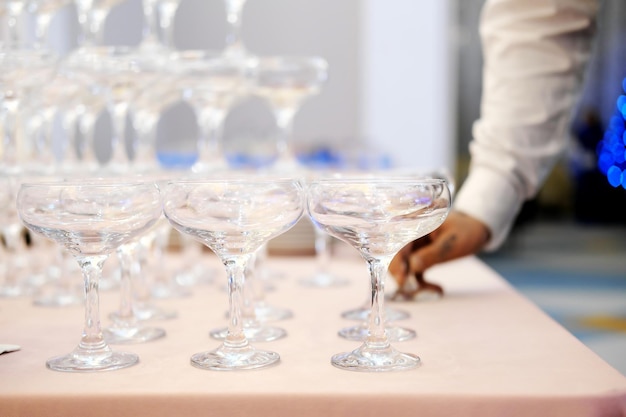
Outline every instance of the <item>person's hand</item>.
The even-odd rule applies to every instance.
[[[423,281],[423,274],[425,270],[436,264],[477,253],[483,248],[488,241],[490,236],[489,228],[480,221],[466,214],[452,210],[440,227],[431,233],[405,246],[393,259],[389,267],[389,271],[398,284],[398,291],[395,296],[402,295],[406,298],[413,298],[417,292],[425,288],[420,288],[419,284],[432,285]],[[404,289],[407,282],[412,276],[418,280],[418,288],[412,292],[408,292]]]

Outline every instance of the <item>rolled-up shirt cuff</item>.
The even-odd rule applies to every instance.
[[[522,194],[515,187],[502,173],[481,167],[473,167],[470,174],[465,181],[456,196],[453,205],[453,209],[471,216],[484,223],[489,229],[491,233],[490,239],[484,249],[486,251],[493,251],[499,248],[507,237],[523,202]]]

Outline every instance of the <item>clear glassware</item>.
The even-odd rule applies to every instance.
[[[168,320],[176,318],[178,315],[176,311],[165,309],[153,303],[151,287],[152,281],[148,275],[150,270],[149,267],[151,263],[151,253],[156,237],[156,233],[154,229],[141,236],[136,251],[140,269],[143,272],[134,277],[134,291],[135,299],[133,303],[133,310],[134,316],[143,321],[152,320]]]
[[[111,115],[112,125],[111,155],[105,163],[112,171],[124,171],[130,169],[131,157],[126,146],[124,133],[130,107],[138,92],[149,87],[158,78],[154,70],[167,58],[163,57],[150,59],[137,53],[137,49],[121,46],[116,47],[92,47],[78,54],[74,55],[64,63],[63,72],[72,74],[83,83],[85,89],[89,89],[94,95],[102,97]]]
[[[246,0],[224,0],[226,11],[226,19],[229,28],[226,40],[226,45],[224,53],[231,56],[245,56],[247,53],[241,34],[242,20],[242,15],[243,9],[246,3]]]
[[[322,57],[306,56],[277,56],[273,57],[259,57],[250,61],[249,69],[253,85],[253,93],[267,101],[275,116],[278,129],[277,150],[278,156],[275,166],[284,169],[292,169],[298,166],[297,160],[292,148],[293,121],[304,100],[319,93],[328,76],[328,64]]]
[[[167,48],[171,50],[176,49],[174,34],[174,22],[177,10],[178,10],[181,0],[159,0],[157,8],[158,10],[159,24],[159,28],[161,35],[161,43]]]
[[[51,51],[29,43],[0,43],[0,124],[4,129],[3,134],[4,138],[0,163],[3,169],[9,171],[15,171],[20,170],[22,165],[27,158],[28,151],[24,142],[18,140],[17,134],[19,118],[19,112],[24,102],[30,98],[37,89],[52,79],[55,73],[58,61],[58,57]]]
[[[197,353],[191,357],[192,365],[200,368],[216,370],[235,370],[261,368],[276,363],[280,358],[278,353],[254,348],[247,339],[243,327],[242,314],[245,271],[250,258],[261,245],[291,228],[301,216],[303,211],[303,194],[300,182],[292,179],[264,178],[259,176],[247,178],[232,178],[196,180],[180,180],[171,182],[166,186],[164,196],[164,214],[177,230],[190,235],[203,243],[216,253],[225,266],[228,278],[229,314],[228,334],[220,346],[214,350]]]
[[[166,219],[161,219],[155,228],[155,235],[151,246],[149,271],[151,276],[151,296],[156,299],[164,299],[186,297],[193,295],[190,287],[183,285],[176,280],[176,271],[172,268],[168,267],[166,260],[168,255],[167,251],[170,244],[170,239],[172,230],[172,226]]]
[[[256,255],[260,249],[258,249],[249,259],[244,272],[245,278],[242,293],[242,301],[241,318],[243,330],[247,340],[254,342],[260,341],[265,342],[273,341],[287,336],[287,332],[283,328],[269,325],[265,323],[266,321],[281,320],[292,316],[291,310],[274,308],[263,302],[263,297],[258,295],[264,292],[263,285],[256,276],[258,269],[254,261]],[[229,333],[229,327],[213,329],[209,333],[212,338],[219,340],[225,340]],[[228,318],[230,312],[225,316]]]
[[[199,131],[199,136],[197,146],[197,159],[191,170],[197,173],[223,169],[228,166],[222,147],[222,134],[223,122],[230,109],[247,91],[249,81],[246,75],[246,62],[241,60],[228,58],[218,53],[205,51],[181,51],[173,56],[172,66],[177,78],[176,84],[182,93],[183,99],[189,103],[196,114]]]
[[[8,30],[7,37],[9,42],[18,42],[22,40],[20,35],[19,26],[19,19],[28,3],[28,0],[0,0],[0,15],[5,14],[7,15],[7,24]]]
[[[52,249],[53,255],[48,271],[49,280],[38,288],[34,296],[33,303],[38,306],[47,307],[62,307],[74,305],[79,305],[84,303],[82,289],[75,277],[80,275],[80,270],[71,255],[62,247],[57,244],[56,248]]]
[[[385,327],[384,306],[384,281],[390,261],[401,248],[410,242],[435,230],[446,219],[450,206],[450,193],[444,180],[385,176],[366,178],[329,178],[311,181],[307,189],[307,210],[314,223],[323,230],[349,244],[357,250],[368,264],[370,272],[371,296],[370,300],[371,312],[369,317],[367,337],[360,347],[350,352],[333,355],[331,362],[336,367],[347,370],[380,372],[411,369],[420,365],[420,358],[414,354],[398,352],[391,344]]]
[[[72,0],[28,0],[28,7],[30,11],[36,15],[35,20],[35,39],[38,44],[45,45],[48,31],[51,22],[56,13],[68,5],[72,4]]]
[[[142,39],[139,45],[138,49],[146,53],[157,54],[162,54],[174,50],[173,28],[174,30],[173,22],[181,0],[142,0],[143,16],[144,20],[143,25]]]
[[[268,264],[268,250],[267,245],[263,245],[255,254],[251,266],[251,289],[252,303],[255,317],[260,323],[283,320],[293,317],[293,313],[291,309],[276,306],[269,303],[266,296],[267,292],[274,289],[274,284],[270,281],[275,281],[278,273],[272,270]]]
[[[332,236],[322,231],[316,227],[314,227],[315,240],[314,244],[317,267],[313,274],[301,279],[300,283],[306,286],[324,288],[348,285],[349,281],[333,274],[329,269],[329,265],[331,258],[331,248],[330,248]]]
[[[49,369],[68,372],[86,372],[113,370],[135,365],[139,357],[134,353],[113,351],[105,341],[100,325],[99,284],[103,265],[108,256],[119,247],[146,232],[161,215],[162,211],[159,191],[155,183],[137,182],[127,178],[112,180],[85,179],[81,180],[54,182],[22,183],[17,199],[17,207],[21,220],[28,229],[52,240],[65,247],[76,259],[83,273],[85,293],[85,320],[81,340],[77,347],[69,354],[49,359],[46,364]]]
[[[111,10],[116,6],[126,0],[74,0],[78,16],[78,20],[81,28],[81,33],[80,48],[95,46],[101,44],[103,35],[104,25]]]
[[[23,227],[19,219],[15,206],[17,191],[19,184],[19,178],[13,175],[0,174],[0,233],[6,256],[6,262],[4,262],[3,280],[0,283],[0,297],[10,298],[31,295],[33,289],[26,284],[23,279],[24,272],[20,265],[20,259],[25,255],[26,245],[23,233]]]
[[[134,307],[134,288],[135,282],[141,273],[141,266],[138,256],[138,252],[140,243],[139,240],[134,240],[118,247],[116,251],[120,267],[121,276],[120,283],[120,306],[116,313],[110,316],[113,320],[112,324],[105,328],[103,332],[105,340],[109,343],[114,344],[123,344],[142,343],[160,339],[166,335],[165,330],[159,327],[145,325],[135,314]]]

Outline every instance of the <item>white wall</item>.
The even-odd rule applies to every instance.
[[[455,127],[456,123],[455,100],[455,52],[452,41],[453,1],[441,1],[394,0],[390,2],[368,0],[363,2],[362,42],[367,53],[363,55],[362,67],[364,72],[362,80],[362,130],[378,144],[384,144],[392,153],[393,160],[400,166],[433,169],[444,167],[452,172],[455,152]]]

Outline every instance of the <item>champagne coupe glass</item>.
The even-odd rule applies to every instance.
[[[125,368],[138,362],[138,356],[133,353],[113,351],[105,341],[100,324],[98,285],[104,262],[117,248],[148,231],[162,213],[159,191],[154,183],[134,181],[128,178],[106,179],[87,179],[57,182],[22,183],[18,194],[17,209],[22,221],[28,229],[63,245],[76,259],[83,273],[85,294],[85,319],[83,333],[79,344],[71,353],[49,359],[46,364],[48,368],[58,371],[75,372],[104,371]]]
[[[371,295],[371,311],[367,337],[361,346],[351,352],[342,353],[332,356],[331,364],[345,370],[378,372],[410,369],[420,365],[420,358],[413,354],[400,352],[391,346],[385,327],[384,308],[384,279],[391,259],[406,244],[436,229],[446,218],[450,205],[450,195],[445,181],[432,179],[381,176],[377,178],[331,178],[315,180],[307,188],[307,207],[309,215],[318,227],[356,248],[368,265],[370,271]]]
[[[245,61],[228,58],[217,53],[204,51],[183,51],[174,55],[174,67],[178,79],[177,84],[184,98],[195,111],[199,129],[199,136],[197,149],[198,155],[196,162],[191,170],[197,173],[226,168],[227,164],[222,148],[222,134],[223,122],[229,110],[243,95],[246,91],[247,82]]]
[[[225,266],[228,278],[229,314],[228,334],[220,347],[214,350],[195,354],[191,358],[192,365],[205,369],[224,370],[255,369],[271,365],[280,360],[277,353],[254,348],[245,336],[242,319],[242,306],[246,266],[253,253],[264,243],[290,229],[303,214],[303,195],[299,180],[257,177],[243,178],[234,178],[172,181],[167,185],[164,195],[164,214],[177,230],[190,235],[203,243],[216,253]]]
[[[32,97],[34,92],[53,77],[56,70],[57,56],[50,51],[32,44],[18,43],[2,43],[0,47],[0,123],[4,130],[4,141],[2,149],[2,164],[5,170],[15,171],[20,169],[25,157],[26,151],[24,141],[17,141],[17,134],[18,113],[24,101]]]
[[[278,129],[277,151],[278,155],[276,166],[282,169],[293,169],[298,166],[297,161],[292,149],[293,120],[305,99],[319,93],[321,87],[328,78],[328,64],[323,58],[311,56],[276,56],[274,57],[259,57],[251,62],[250,68],[254,94],[265,99],[269,104],[275,116]]]
[[[396,287],[395,293],[388,294],[387,299],[393,301],[398,299],[419,300],[434,300],[439,299],[444,295],[444,290],[440,285],[427,281],[427,276],[422,273],[404,281],[404,283]],[[414,169],[406,169],[394,170],[394,174],[405,175],[420,176],[426,178],[432,178],[445,180],[451,195],[452,200],[454,198],[456,187],[455,181],[450,171],[444,167],[435,168],[435,169],[415,171]],[[431,239],[427,236],[424,237],[410,244],[413,248],[420,247]]]
[[[155,79],[153,71],[144,71],[140,57],[133,48],[123,47],[93,47],[70,60],[67,64],[68,70],[80,73],[84,78],[86,87],[95,89],[95,95],[102,95],[112,117],[112,128],[111,155],[107,163],[113,171],[120,171],[129,168],[130,157],[126,151],[124,136],[126,121],[133,98],[137,95],[138,91],[149,86]]]
[[[247,54],[241,35],[241,24],[242,12],[246,2],[246,0],[224,0],[226,9],[226,19],[229,26],[229,32],[226,39],[226,43],[225,54],[233,56],[243,56]]]

